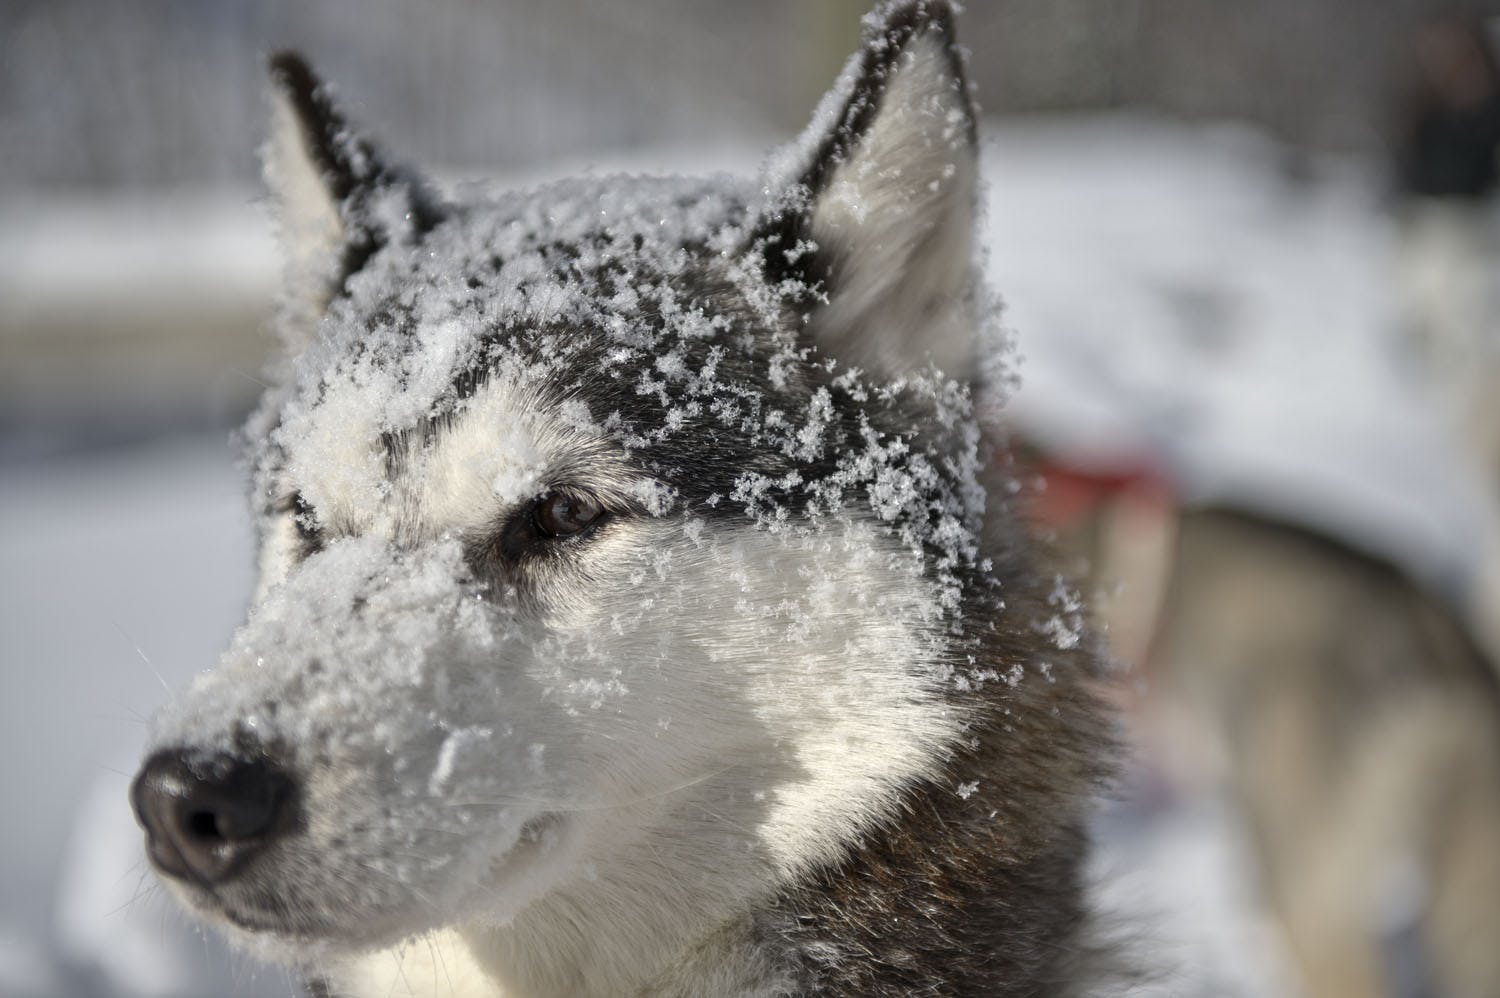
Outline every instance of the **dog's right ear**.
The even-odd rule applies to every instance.
[[[390,242],[409,242],[438,223],[445,209],[427,184],[410,171],[391,165],[369,140],[352,129],[329,90],[298,53],[283,50],[269,58],[272,106],[270,135],[262,151],[264,175],[275,205],[286,267],[283,332],[294,353],[313,335],[329,302],[380,247]]]

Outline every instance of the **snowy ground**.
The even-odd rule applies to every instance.
[[[1026,357],[1015,413],[1032,434],[1079,453],[1144,448],[1169,463],[1191,495],[1265,503],[1388,552],[1439,583],[1460,588],[1475,569],[1472,539],[1483,513],[1475,488],[1430,415],[1395,371],[1389,275],[1391,236],[1374,173],[1355,164],[1326,164],[1305,184],[1287,186],[1275,147],[1241,131],[1185,128],[1131,117],[1065,123],[1006,124],[992,130],[986,169],[991,188],[991,268]],[[282,973],[247,963],[189,927],[148,884],[124,794],[150,712],[191,673],[210,664],[238,620],[251,582],[251,543],[233,451],[220,432],[37,460],[0,445],[0,650],[6,666],[0,720],[0,783],[13,798],[0,868],[0,995],[287,994],[294,989]],[[1141,789],[1101,817],[1103,892],[1169,970],[1151,994],[1259,998],[1289,994],[1270,930],[1256,917],[1233,815],[1212,800],[1179,800]],[[264,280],[263,233],[245,237]],[[22,258],[0,245],[0,265]],[[244,300],[239,276],[224,280]]]

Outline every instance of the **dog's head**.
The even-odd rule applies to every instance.
[[[587,886],[627,911],[655,871],[692,919],[830,859],[897,804],[904,786],[933,771],[965,723],[943,692],[965,660],[959,608],[978,567],[977,437],[968,388],[985,304],[974,279],[975,150],[972,112],[944,3],[921,0],[886,11],[801,140],[772,159],[755,183],[605,177],[510,194],[446,198],[358,136],[299,58],[273,59],[275,125],[266,160],[291,268],[283,314],[286,370],[250,425],[263,574],[255,605],[222,661],[164,710],[133,795],[155,865],[207,917],[287,947],[367,948],[464,919],[508,920],[537,900]]]

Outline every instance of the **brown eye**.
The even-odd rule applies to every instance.
[[[552,492],[538,497],[509,519],[498,535],[486,543],[480,552],[491,552],[510,562],[547,553],[561,554],[570,541],[586,539],[602,521],[608,520],[610,514],[598,500],[585,492],[570,490]]]
[[[548,538],[559,538],[578,534],[599,519],[603,512],[602,507],[594,500],[586,496],[555,493],[539,500],[534,510],[534,521],[539,533]]]

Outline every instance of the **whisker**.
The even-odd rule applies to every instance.
[[[441,915],[442,911],[436,901],[416,887],[403,881],[390,872],[380,869],[368,862],[357,857],[352,857],[353,862],[366,871],[400,887],[404,890],[410,892],[415,899],[424,904],[434,913]],[[349,881],[352,886],[358,886],[355,882]]]
[[[541,807],[551,811],[566,813],[587,813],[614,810],[633,806],[671,796],[713,779],[734,768],[734,763],[666,789],[624,801],[606,804],[585,805],[514,795],[504,795],[488,800],[459,800],[446,802],[449,806],[462,807],[502,807],[524,804]]]
[[[113,698],[109,698],[109,702],[115,706],[119,707],[125,711],[133,718],[143,724],[149,724],[150,719],[139,711],[123,701]]]
[[[405,986],[407,994],[412,995],[417,994],[406,977],[405,966],[407,948],[403,944],[396,952],[395,956],[397,979],[393,979],[387,993],[387,998],[391,998],[395,993],[398,982]]]
[[[150,875],[151,871],[145,868],[145,859],[139,859],[126,870],[119,875],[113,883],[118,883],[126,879],[133,874],[138,874],[137,888],[138,890],[142,882]]]
[[[100,720],[131,724],[144,725],[150,724],[145,719],[137,717],[128,717],[116,714],[96,713],[84,715],[88,720]]]
[[[273,387],[264,381],[252,375],[235,365],[227,364],[224,366],[233,373],[269,391]]]
[[[132,639],[118,622],[112,620],[112,624],[119,633],[134,649],[139,657],[153,674],[170,698],[174,692],[164,678],[138,644]]]
[[[150,897],[156,890],[158,886],[154,883],[148,883],[139,888],[126,901],[105,913],[103,917],[109,919],[125,911],[144,899]]]
[[[457,992],[441,946],[435,944],[432,931],[424,934],[428,944],[430,954],[434,964],[434,990],[436,990],[436,972],[439,967],[447,982],[449,994],[454,996]]]

